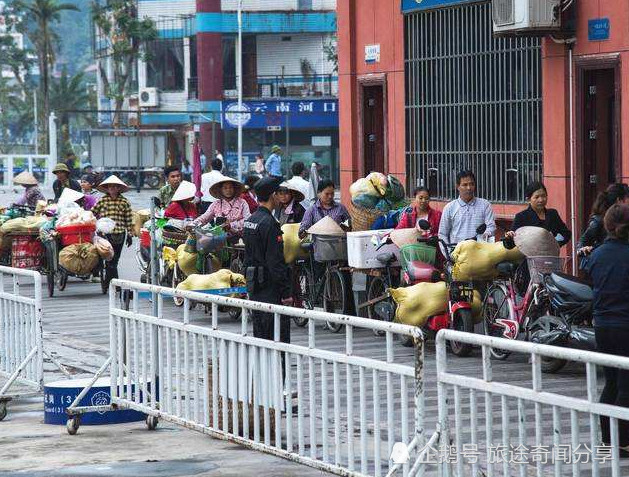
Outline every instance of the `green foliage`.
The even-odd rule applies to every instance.
[[[97,31],[97,37],[104,41],[109,55],[113,61],[113,78],[108,77],[103,67],[100,68],[100,74],[108,98],[115,100],[117,112],[114,116],[114,124],[116,124],[122,104],[127,93],[131,71],[138,59],[145,59],[143,47],[146,43],[158,38],[158,33],[154,21],[148,18],[138,19],[137,4],[132,0],[112,0],[105,5],[100,5],[96,2],[92,3],[92,18]]]

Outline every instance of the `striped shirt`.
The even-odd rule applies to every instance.
[[[494,214],[491,205],[487,200],[476,197],[466,203],[460,197],[446,205],[443,211],[439,229],[439,237],[449,244],[457,244],[462,241],[476,236],[476,229],[482,224],[486,224],[487,228],[485,234],[487,236],[494,236],[496,229]]]

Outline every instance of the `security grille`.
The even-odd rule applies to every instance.
[[[540,179],[542,170],[541,51],[540,40],[536,38],[493,38],[492,33],[492,16],[489,2],[408,14],[405,20],[406,134],[407,187],[428,186],[434,198],[449,200],[455,196],[455,175],[461,169],[471,169],[477,174],[478,194],[494,202],[523,202],[524,189],[529,182]]]

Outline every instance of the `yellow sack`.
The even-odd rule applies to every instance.
[[[405,287],[394,289],[390,289],[391,296],[397,305],[395,316],[395,321],[404,324],[421,327],[425,324],[429,317],[447,312],[448,300],[446,283],[442,281],[434,283],[424,282],[409,287]],[[472,312],[475,323],[479,323],[481,319],[482,302],[480,293],[474,289],[474,300],[472,304]]]
[[[522,260],[524,256],[517,248],[509,250],[505,248],[502,242],[490,243],[468,240],[459,243],[452,253],[452,257],[454,261],[453,274],[453,279],[462,281],[473,280],[491,280],[497,277],[496,265],[502,262],[518,262]]]
[[[221,269],[209,275],[193,274],[189,275],[186,279],[177,286],[177,290],[210,290],[245,286],[246,282],[244,276],[233,272],[228,269]]]
[[[284,255],[285,263],[290,264],[294,262],[299,258],[308,258],[308,252],[302,249],[301,246],[302,241],[298,236],[300,224],[286,224],[281,227],[283,233]]]
[[[146,221],[150,219],[150,209],[140,209],[142,210],[132,211],[132,220],[134,236],[139,237],[140,235],[141,229],[143,225]]]
[[[379,172],[372,172],[367,175],[366,179],[370,181],[378,193],[382,196],[386,195],[388,184],[388,180],[387,176]]]
[[[170,247],[166,246],[164,246],[162,250],[162,256],[168,267],[170,269],[174,268],[174,267],[177,262],[177,254],[176,250]]]
[[[197,253],[190,253],[185,251],[186,244],[182,244],[177,247],[176,255],[177,259],[177,263],[179,267],[183,272],[187,276],[197,273],[196,263],[197,261]]]
[[[29,216],[29,217],[10,219],[5,222],[0,229],[3,234],[14,234],[25,233],[38,232],[41,225],[47,220],[45,217],[37,216]]]
[[[356,196],[365,194],[371,196],[378,196],[379,194],[378,190],[376,189],[371,181],[365,178],[362,178],[350,185],[349,193],[350,192],[350,197],[355,198]]]
[[[64,247],[59,254],[59,263],[63,268],[72,273],[78,275],[88,275],[97,265],[100,257],[96,248],[92,243],[84,243],[82,244],[75,244]]]

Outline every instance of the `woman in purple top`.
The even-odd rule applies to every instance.
[[[93,174],[86,174],[81,177],[81,181],[80,183],[82,191],[84,195],[83,204],[83,208],[86,210],[91,210],[98,201],[99,197],[94,189],[94,187],[96,180],[96,176]]]
[[[300,225],[299,234],[302,238],[306,235],[309,228],[323,218],[329,216],[345,230],[351,230],[351,219],[349,213],[344,205],[335,202],[334,198],[335,188],[334,182],[330,180],[324,180],[319,182],[317,190],[318,192],[318,198],[314,204],[306,211]],[[349,222],[347,226],[343,225],[345,221]]]

